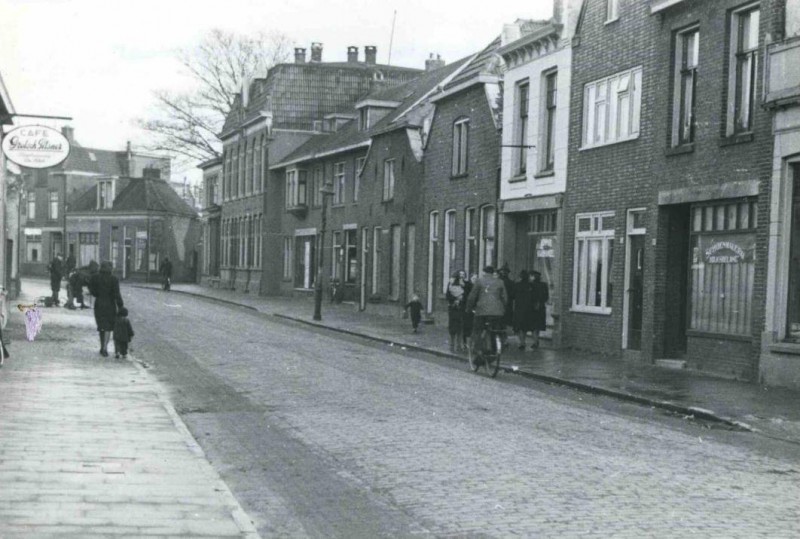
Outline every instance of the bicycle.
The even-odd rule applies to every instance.
[[[503,346],[506,336],[506,331],[502,324],[501,316],[496,318],[491,318],[485,321],[478,337],[477,342],[474,340],[468,348],[468,358],[470,369],[477,373],[481,366],[485,368],[487,375],[493,378],[498,374],[500,367],[500,362]]]

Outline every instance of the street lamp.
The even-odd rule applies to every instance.
[[[314,309],[313,320],[318,321],[322,320],[321,308],[323,293],[324,257],[325,234],[327,223],[327,215],[328,197],[334,193],[332,182],[326,179],[325,183],[320,188],[320,192],[322,196],[322,203],[320,233],[319,248],[319,258],[317,276],[315,284]]]

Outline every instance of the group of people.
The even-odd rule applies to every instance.
[[[75,268],[75,257],[70,255],[65,263],[60,255],[56,255],[48,266],[52,293],[52,301],[55,306],[60,305],[59,295],[62,281],[65,273],[68,275],[67,288],[68,295],[67,308],[76,309],[74,302],[77,300],[81,308],[89,308],[84,304],[83,291],[84,286],[88,287],[90,293],[94,299],[94,314],[100,342],[100,356],[108,357],[108,345],[113,333],[115,357],[127,358],[129,344],[134,334],[120,291],[118,278],[113,275],[111,262],[105,261],[99,264],[93,260],[84,268]]]
[[[450,350],[456,352],[463,350],[475,336],[479,335],[486,323],[491,320],[497,326],[505,328],[511,326],[518,338],[520,350],[525,350],[528,332],[533,335],[532,349],[539,346],[539,332],[546,329],[546,305],[549,299],[549,286],[542,281],[540,272],[523,270],[519,273],[519,280],[515,282],[509,278],[510,269],[506,266],[497,271],[491,266],[486,266],[480,278],[474,273],[468,281],[465,271],[458,271],[452,275],[447,286],[446,297],[448,304],[448,326]]]

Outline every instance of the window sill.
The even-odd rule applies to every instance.
[[[339,203],[335,204],[332,204],[331,207],[332,209],[336,209],[345,207],[346,204],[344,203]]]
[[[381,201],[383,205],[384,204],[393,203],[394,201],[394,199],[392,198],[388,199],[384,199]]]
[[[637,135],[625,138],[618,139],[611,141],[589,145],[585,145],[579,148],[578,151],[592,150],[593,149],[610,146],[621,143],[637,140],[639,137],[638,133]]]
[[[620,20],[619,15],[618,17],[611,19],[606,20],[604,23],[604,25],[608,25],[616,22]]]
[[[451,174],[450,178],[451,180],[460,179],[468,177],[468,173],[464,172],[464,173],[455,174]]]
[[[752,337],[747,335],[741,335],[718,333],[708,332],[697,330],[690,330],[685,330],[688,337],[722,340],[731,340],[745,342],[752,342]]]
[[[516,183],[523,182],[527,180],[527,175],[524,171],[508,179],[508,183]]]
[[[740,133],[721,138],[719,142],[719,147],[725,147],[754,141],[754,136],[753,132],[743,132],[745,133]]]
[[[545,178],[554,177],[555,175],[555,171],[551,169],[547,170],[545,170],[538,173],[534,175],[534,179],[538,179]]]
[[[770,352],[776,353],[780,353],[790,355],[796,355],[800,356],[800,343],[783,342],[771,344],[769,347]]]
[[[694,151],[694,143],[688,143],[672,147],[666,148],[665,152],[665,156],[670,156],[681,155],[695,152]]]
[[[595,308],[589,307],[573,306],[570,310],[570,312],[577,313],[585,314],[606,315],[612,315],[612,308],[593,307]]]

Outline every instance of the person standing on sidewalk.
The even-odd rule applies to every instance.
[[[127,359],[128,347],[130,342],[134,336],[134,332],[131,324],[128,318],[128,309],[122,306],[118,311],[114,325],[113,334],[115,349],[115,358]]]
[[[422,304],[417,294],[413,293],[410,301],[406,304],[405,309],[409,312],[412,325],[413,333],[417,333],[419,325],[421,318]]]
[[[160,266],[159,270],[163,280],[162,286],[165,291],[169,291],[171,286],[171,280],[173,267],[169,257],[165,257]]]
[[[60,255],[56,255],[48,266],[48,271],[49,271],[52,294],[53,305],[58,306],[60,303],[59,296],[64,267]]]
[[[107,348],[110,334],[113,330],[118,309],[124,307],[119,287],[119,281],[112,273],[112,264],[108,261],[103,261],[97,274],[92,277],[89,286],[91,293],[94,297],[94,313],[100,340],[100,354],[104,357],[108,356]]]
[[[466,278],[466,271],[461,271],[460,273],[464,279],[464,310],[462,324],[463,347],[465,348],[470,347],[474,315],[472,311],[467,309],[466,306],[467,301],[474,286],[478,279],[478,275],[474,273],[470,275],[469,279]]]
[[[464,302],[465,304],[464,285],[461,275],[462,272],[456,272],[450,279],[446,293],[446,297],[448,304],[448,322],[449,344],[451,352],[456,352],[461,350],[463,338],[462,334],[463,328]]]
[[[513,327],[518,338],[520,351],[525,349],[527,332],[534,329],[533,322],[534,316],[533,285],[526,270],[522,270],[519,275],[519,281],[514,284]]]
[[[532,319],[532,330],[534,341],[531,348],[535,348],[539,346],[539,332],[546,330],[546,305],[549,299],[549,285],[541,280],[541,273],[538,271],[534,271],[530,274],[532,279],[531,286],[532,300],[533,304]]]

